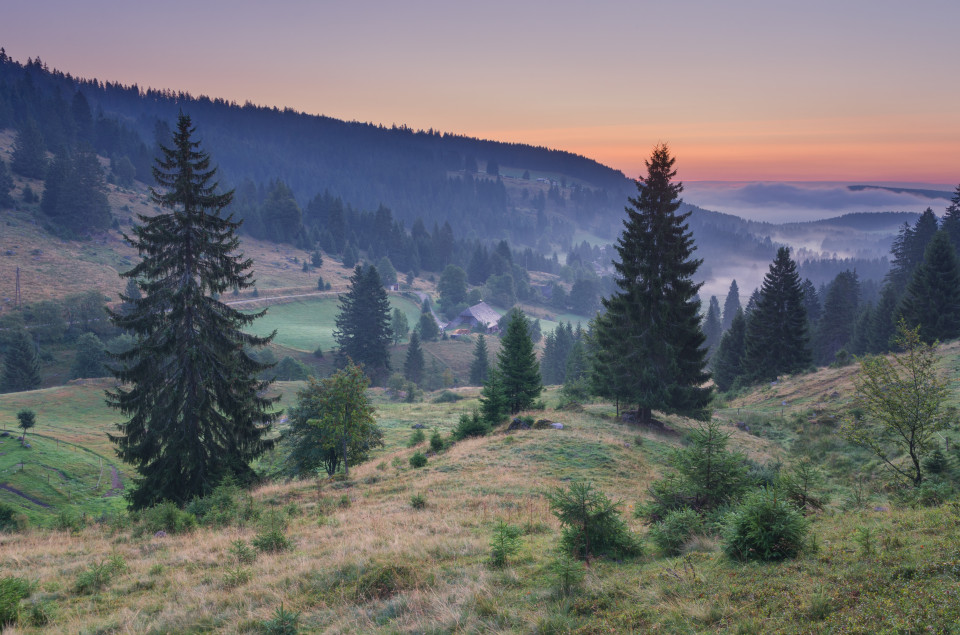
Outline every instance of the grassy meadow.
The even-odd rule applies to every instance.
[[[547,492],[585,478],[620,504],[628,528],[644,537],[649,528],[631,512],[646,499],[648,485],[669,472],[668,460],[695,422],[664,416],[665,430],[624,425],[605,402],[561,410],[555,388],[545,395],[547,410],[529,414],[564,423],[564,429],[506,431],[458,442],[439,452],[407,445],[416,423],[448,437],[460,414],[476,408],[477,389],[456,389],[459,402],[433,403],[434,393],[413,404],[390,401],[380,389],[371,390],[387,445],[343,479],[276,480],[251,492],[259,517],[281,522],[289,547],[240,563],[235,541],[254,544],[265,529],[256,519],[159,537],[118,514],[72,531],[39,528],[0,536],[1,575],[21,575],[32,583],[31,597],[23,602],[17,632],[268,632],[280,609],[296,616],[301,632],[455,633],[460,632],[600,633],[605,632],[702,633],[951,633],[960,625],[960,505],[913,506],[896,498],[881,467],[837,436],[838,419],[850,404],[853,366],[782,379],[719,405],[716,412],[734,447],[758,465],[789,464],[807,455],[825,467],[829,505],[808,517],[812,528],[801,556],[781,564],[741,563],[724,556],[718,536],[694,537],[677,557],[665,557],[646,539],[643,556],[630,560],[594,559],[582,571],[583,581],[564,590],[555,568],[560,525],[550,511]],[[98,401],[104,386],[92,384],[0,397],[0,417],[8,421],[20,406],[38,409],[36,456],[46,464],[47,439],[68,438],[108,453],[102,435],[115,419]],[[502,568],[490,565],[490,545],[495,523],[502,520],[521,529],[520,549]],[[955,387],[960,376],[960,345],[947,345],[944,367]],[[275,386],[288,407],[301,384],[289,381]],[[408,460],[418,450],[428,454],[427,466],[414,470]],[[277,466],[282,457],[267,456],[262,465]],[[87,581],[96,573],[98,582],[93,591]]]

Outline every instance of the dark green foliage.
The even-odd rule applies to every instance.
[[[253,360],[244,350],[265,345],[270,339],[245,334],[243,328],[263,314],[244,314],[215,299],[212,295],[252,286],[251,261],[238,256],[237,224],[220,212],[230,201],[231,193],[219,194],[210,157],[199,149],[189,117],[180,115],[171,148],[163,147],[152,174],[164,192],[151,189],[152,201],[166,211],[153,217],[140,216],[129,241],[143,259],[123,276],[137,279],[145,297],[130,300],[134,309],[126,314],[109,312],[112,323],[138,338],[136,347],[115,356],[117,363],[113,372],[122,385],[107,393],[108,404],[130,418],[117,425],[118,433],[110,435],[121,459],[134,465],[139,475],[129,497],[132,508],[143,509],[166,499],[182,504],[210,492],[219,480],[231,473],[242,483],[254,478],[250,462],[272,447],[271,424],[280,414],[268,412],[276,398],[262,396],[269,383],[256,378],[267,367]]]
[[[722,329],[724,332],[731,328],[734,317],[738,312],[742,310],[739,293],[739,289],[736,280],[732,280],[724,303],[722,319]]]
[[[422,340],[429,342],[438,340],[440,336],[440,330],[436,320],[430,312],[421,313],[417,329]]]
[[[10,193],[13,189],[14,183],[6,162],[0,159],[0,209],[5,208],[9,208],[14,206],[14,200]]]
[[[380,275],[383,286],[389,288],[397,284],[397,274],[396,270],[388,257],[384,256],[379,259],[376,264],[376,267]]]
[[[0,631],[6,625],[16,624],[19,616],[20,601],[29,597],[32,587],[29,581],[24,578],[18,577],[2,577],[0,580]]]
[[[479,333],[473,352],[473,360],[470,367],[470,383],[475,386],[482,385],[485,383],[489,373],[489,362],[485,336]]]
[[[27,331],[21,329],[7,338],[7,348],[4,358],[3,373],[0,379],[0,392],[17,392],[38,389],[41,382],[39,360],[34,343]]]
[[[25,528],[28,524],[25,516],[18,513],[15,508],[0,501],[0,532],[15,532]]]
[[[392,334],[390,326],[391,315],[390,303],[376,268],[372,266],[357,266],[350,279],[350,290],[340,297],[340,304],[334,335],[338,345],[338,360],[342,365],[348,358],[357,364],[362,364],[366,373],[375,381],[383,380],[390,372],[390,361],[389,346]]]
[[[960,260],[946,231],[938,231],[927,246],[923,262],[915,271],[902,300],[900,310],[909,326],[919,325],[921,338],[928,343],[951,340],[960,336]]]
[[[84,232],[94,229],[103,229],[111,224],[112,218],[106,194],[103,170],[96,155],[88,148],[80,148],[71,153],[64,149],[56,155],[47,175],[44,192],[41,201],[41,210],[52,222],[76,232]]]
[[[78,573],[74,586],[74,590],[79,594],[86,594],[97,593],[107,587],[112,581],[114,574],[121,572],[109,561],[90,564],[87,568]]]
[[[429,441],[432,452],[439,453],[444,449],[446,445],[441,435],[440,434],[439,430],[434,430],[431,436]]]
[[[574,313],[591,318],[596,312],[598,308],[598,297],[597,284],[592,280],[583,278],[575,281],[571,288],[568,298],[569,305]]]
[[[410,330],[407,318],[403,311],[399,309],[394,309],[391,316],[390,330],[392,342],[396,345],[401,341],[406,338]]]
[[[502,520],[498,520],[494,527],[490,545],[491,550],[490,557],[490,565],[495,568],[505,567],[508,563],[508,560],[518,552],[520,548],[520,540],[521,532],[520,528],[509,524]]]
[[[821,366],[834,362],[837,352],[848,346],[852,339],[859,306],[860,284],[856,272],[846,271],[838,274],[828,287],[823,306],[823,311],[815,333],[814,344],[814,361]]]
[[[704,369],[706,362],[705,338],[701,330],[697,292],[700,287],[693,279],[702,261],[693,257],[693,238],[686,221],[690,213],[678,214],[682,184],[671,182],[675,176],[674,159],[665,145],[658,145],[646,162],[648,174],[637,181],[638,197],[630,199],[623,231],[616,247],[620,261],[615,262],[618,291],[601,301],[606,311],[598,317],[595,329],[598,345],[596,367],[607,373],[603,395],[637,405],[639,421],[650,422],[653,409],[701,419],[709,416],[710,388],[703,385],[710,378]],[[594,385],[602,384],[595,378]]]
[[[13,150],[11,160],[11,169],[15,173],[28,178],[37,179],[45,179],[47,171],[47,161],[44,140],[35,120],[27,118],[20,127],[14,140]]]
[[[270,184],[270,189],[260,211],[266,237],[273,241],[294,244],[302,230],[302,213],[289,187],[282,181],[278,180]]]
[[[691,432],[689,446],[676,450],[669,460],[676,473],[652,484],[649,491],[651,501],[639,509],[638,513],[651,521],[660,521],[671,511],[683,508],[690,508],[701,513],[716,509],[737,500],[749,484],[748,468],[743,455],[728,451],[726,447],[730,436],[722,431],[717,421],[710,420]]]
[[[947,233],[956,252],[960,256],[960,185],[958,185],[951,199],[950,205],[946,209],[941,225],[941,229]],[[2,186],[0,186],[0,191],[2,191]]]
[[[196,498],[185,507],[184,511],[195,516],[200,525],[211,527],[221,527],[234,525],[241,527],[250,521],[258,519],[260,515],[260,510],[249,493],[243,491],[231,477],[225,477],[210,494],[202,498]]]
[[[136,168],[128,157],[124,156],[111,160],[111,171],[112,177],[120,187],[132,187],[136,174]]]
[[[790,257],[787,247],[781,247],[762,284],[756,308],[749,314],[746,327],[744,365],[745,376],[751,381],[773,381],[778,375],[795,373],[806,369],[811,362],[807,329],[807,319],[801,287],[795,264]]]
[[[287,525],[287,520],[286,516],[276,511],[272,511],[263,517],[259,531],[250,542],[259,552],[274,553],[285,551],[293,547],[293,543],[286,537],[285,532]]]
[[[302,475],[314,473],[322,467],[330,475],[335,474],[342,464],[345,468],[368,459],[372,450],[383,445],[383,433],[376,424],[373,407],[370,403],[366,393],[369,381],[358,366],[350,364],[322,381],[309,377],[307,385],[297,393],[297,405],[290,411],[290,426],[284,438],[291,449],[286,461],[287,468],[292,475]]]
[[[420,385],[423,379],[424,369],[425,365],[423,352],[420,343],[420,337],[418,332],[414,331],[410,338],[404,364],[404,377],[415,384]]]
[[[815,286],[809,279],[804,279],[801,286],[804,307],[806,311],[808,322],[811,328],[817,326],[820,320],[822,311],[820,295]]]
[[[546,336],[540,364],[541,375],[544,383],[548,385],[556,385],[564,383],[566,379],[566,370],[568,358],[575,343],[581,339],[582,333],[579,329],[575,332],[572,326],[569,322],[565,324],[561,322],[552,332]]]
[[[712,355],[718,345],[723,332],[721,318],[719,303],[716,296],[711,296],[707,313],[704,319],[703,328],[705,339],[704,344],[708,350]]]
[[[508,411],[513,414],[531,407],[543,390],[537,359],[529,333],[527,319],[522,311],[515,311],[511,315],[498,355],[498,369],[499,379],[502,385]]]
[[[109,372],[106,367],[107,355],[106,349],[100,339],[94,333],[85,333],[77,340],[76,349],[76,354],[71,371],[72,378],[91,378],[108,376]]]
[[[454,429],[451,434],[454,440],[462,440],[469,437],[478,437],[487,435],[489,433],[491,424],[476,411],[471,414],[465,413],[461,414],[457,425]]]
[[[780,476],[776,485],[791,502],[801,511],[814,510],[820,510],[827,502],[827,497],[823,491],[825,480],[822,469],[808,458],[804,458],[799,461],[788,471]]]
[[[133,517],[136,524],[135,535],[154,534],[159,531],[163,531],[169,534],[180,534],[192,531],[198,526],[197,518],[191,513],[181,509],[171,501],[167,500],[155,506],[144,509]]]
[[[417,493],[412,495],[410,499],[410,503],[412,508],[420,510],[425,508],[427,503],[426,498],[422,493]]]
[[[930,242],[938,231],[938,222],[936,216],[929,207],[921,215],[912,228],[906,224],[902,227],[891,248],[892,259],[887,279],[888,283],[892,286],[898,296],[905,290],[917,268],[923,263],[925,252]]]
[[[681,554],[683,547],[692,536],[706,532],[703,518],[697,512],[689,508],[684,508],[671,511],[666,514],[662,520],[656,523],[650,528],[649,536],[665,556],[676,556]]]
[[[552,512],[563,526],[561,543],[564,551],[575,557],[586,560],[594,556],[606,556],[618,558],[642,555],[642,547],[638,538],[630,532],[619,513],[620,503],[613,501],[597,490],[589,482],[573,482],[567,490],[559,488],[547,495]]]
[[[764,489],[751,492],[736,510],[730,514],[724,532],[724,551],[731,558],[739,560],[777,561],[796,557],[802,549],[808,529],[808,522],[792,503],[783,497],[774,489]]]
[[[728,391],[734,387],[736,381],[745,374],[744,365],[746,320],[742,311],[738,310],[737,314],[733,317],[730,328],[724,333],[717,348],[711,360],[714,383],[720,391]]]
[[[422,429],[415,429],[411,434],[410,438],[408,439],[407,446],[411,448],[421,444],[426,440],[426,436]]]
[[[458,266],[450,264],[446,266],[441,274],[437,284],[437,290],[439,294],[439,302],[446,316],[451,319],[459,313],[458,308],[466,301],[467,275],[465,270]]]
[[[271,375],[275,380],[284,381],[300,381],[305,380],[315,372],[312,369],[302,362],[289,356],[284,356],[276,366],[266,372],[267,375]]]
[[[409,462],[412,467],[416,469],[424,467],[427,463],[427,458],[422,452],[418,451],[410,457]]]
[[[23,431],[22,438],[24,443],[26,440],[27,431],[36,426],[36,413],[32,410],[24,409],[17,412],[17,427]]]

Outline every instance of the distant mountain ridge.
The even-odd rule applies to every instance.
[[[904,193],[932,199],[941,199],[950,200],[954,192],[949,191],[917,188],[891,187],[887,186],[865,185],[850,185],[846,187],[852,191],[877,190],[888,191],[894,193]]]

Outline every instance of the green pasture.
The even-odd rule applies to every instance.
[[[264,337],[276,329],[277,333],[274,343],[292,349],[309,353],[320,347],[324,350],[331,350],[335,345],[333,334],[337,315],[339,311],[339,302],[337,298],[326,297],[300,302],[281,304],[269,307],[267,314],[248,327],[248,332]],[[390,296],[391,307],[400,309],[406,315],[411,328],[417,325],[420,314],[420,306],[410,299],[399,296]]]

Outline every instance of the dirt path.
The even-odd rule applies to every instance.
[[[111,471],[111,489],[103,495],[105,497],[109,497],[119,495],[124,488],[119,472],[115,466],[111,465],[110,467]]]
[[[43,502],[16,489],[8,485],[4,484],[0,484],[0,489],[6,490],[27,500],[35,504],[44,508],[50,508],[51,505]]]

